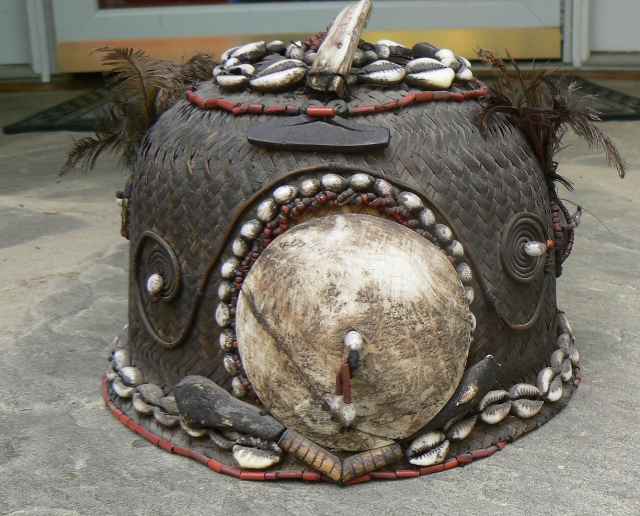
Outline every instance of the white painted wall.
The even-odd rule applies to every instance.
[[[24,0],[0,0],[0,65],[30,64],[31,57],[26,5]]]
[[[590,51],[595,52],[640,52],[640,0],[590,0],[589,11],[589,33]]]

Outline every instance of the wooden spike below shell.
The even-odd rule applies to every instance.
[[[398,443],[366,451],[356,455],[353,455],[344,460],[342,471],[342,477],[345,482],[358,477],[391,465],[403,458],[402,451]]]
[[[300,460],[334,480],[339,481],[342,473],[342,463],[339,458],[292,429],[287,429],[281,438],[278,444],[283,450],[290,453]]]

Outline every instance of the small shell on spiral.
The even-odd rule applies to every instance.
[[[343,191],[347,187],[348,183],[346,179],[336,174],[325,174],[321,180],[322,186],[327,190],[336,193]]]
[[[374,182],[374,178],[367,174],[361,173],[357,173],[349,178],[349,184],[352,189],[356,191],[363,191],[368,189],[372,186]]]
[[[235,256],[239,258],[244,257],[247,253],[250,247],[249,243],[244,239],[242,237],[238,237],[233,241],[232,246],[232,251]]]
[[[470,329],[471,333],[475,332],[475,331],[477,327],[477,321],[475,315],[471,312],[469,313]]]
[[[221,327],[225,327],[229,325],[231,321],[231,317],[229,309],[226,303],[219,303],[216,309],[215,316],[216,323]]]
[[[227,353],[231,353],[235,351],[233,344],[236,339],[235,332],[229,328],[225,328],[220,334],[219,339],[219,343],[220,347],[223,351]]]
[[[492,390],[487,393],[482,399],[479,403],[477,408],[478,412],[482,411],[488,406],[492,404],[498,403],[508,398],[508,393],[504,390]]]
[[[260,222],[266,223],[272,220],[275,216],[277,212],[277,205],[273,199],[268,199],[259,204],[256,214],[257,218]]]
[[[285,204],[291,202],[296,196],[298,192],[297,187],[290,185],[284,185],[279,187],[274,190],[273,195],[274,200],[279,204]]]
[[[533,416],[539,412],[542,407],[544,403],[542,400],[517,399],[512,402],[511,410],[514,415],[521,418],[529,418]]]
[[[523,250],[525,254],[531,257],[536,257],[544,255],[547,251],[547,247],[546,243],[534,241],[530,241],[523,244]]]
[[[444,442],[435,448],[415,457],[409,459],[409,463],[419,466],[429,466],[441,463],[444,461],[449,450],[450,442],[446,439]]]
[[[530,384],[524,383],[519,383],[514,385],[509,389],[508,393],[510,398],[513,399],[532,397],[537,397],[542,396],[542,392],[535,386]]]
[[[410,192],[401,192],[398,196],[398,203],[404,208],[408,211],[420,210],[424,208],[424,204],[422,200],[416,195]]]
[[[484,409],[484,410],[480,415],[480,419],[484,422],[488,424],[496,424],[503,420],[509,413],[511,409],[512,402],[508,401],[504,403],[490,405]]]
[[[164,285],[163,277],[159,274],[155,273],[150,275],[148,279],[146,284],[147,290],[150,296],[155,297],[161,292]]]
[[[312,196],[316,194],[320,188],[321,184],[319,180],[313,179],[305,179],[300,185],[300,194],[306,197]]]
[[[471,269],[467,263],[463,262],[456,265],[456,271],[462,283],[466,285],[471,283],[473,277]]]
[[[240,265],[240,260],[236,257],[232,257],[223,263],[221,270],[221,276],[226,279],[231,279],[235,277],[235,272]]]

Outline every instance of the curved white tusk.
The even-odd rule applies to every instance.
[[[362,31],[367,25],[372,8],[372,0],[361,0],[346,7],[337,17],[319,49],[308,75],[307,85],[316,91],[333,92],[342,97],[346,94],[346,79],[349,74],[355,53]]]
[[[523,247],[525,254],[532,257],[536,257],[541,256],[545,254],[547,250],[547,245],[544,243],[535,241],[526,242]]]

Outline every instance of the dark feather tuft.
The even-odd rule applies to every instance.
[[[509,53],[509,66],[497,54],[485,49],[478,49],[477,56],[492,69],[496,82],[485,98],[485,102],[480,120],[482,129],[485,133],[498,131],[505,124],[513,123],[521,129],[528,139],[534,152],[539,160],[547,179],[551,182],[559,182],[569,189],[572,188],[570,181],[557,174],[558,163],[553,158],[562,149],[561,140],[567,128],[571,128],[578,137],[585,139],[590,148],[600,148],[604,150],[609,166],[614,166],[622,178],[627,174],[627,166],[610,137],[592,123],[600,120],[598,112],[583,104],[595,98],[587,95],[575,102],[571,101],[572,94],[578,87],[575,82],[570,84],[565,94],[561,94],[560,83],[561,79],[553,78],[556,71],[535,67],[528,71],[522,71]]]
[[[59,181],[68,171],[79,165],[87,172],[93,168],[98,157],[104,152],[115,152],[121,154],[121,165],[131,166],[145,136],[161,114],[183,95],[186,88],[211,77],[211,72],[216,63],[211,54],[197,53],[184,57],[180,64],[155,59],[142,51],[125,48],[98,47],[92,51],[100,54],[104,65],[110,69],[105,74],[107,88],[111,90],[109,103],[97,116],[95,136],[86,137],[76,142],[58,176]]]

